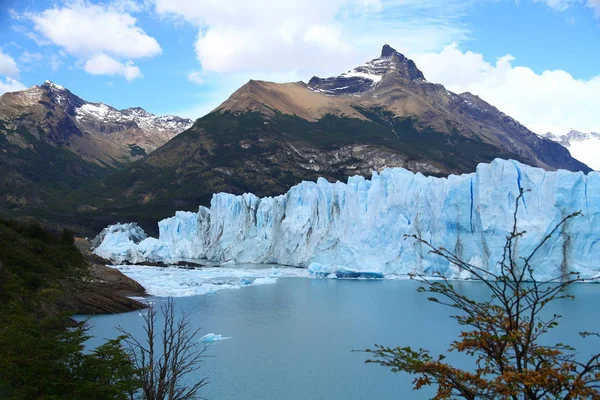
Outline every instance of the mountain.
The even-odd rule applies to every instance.
[[[357,116],[357,109],[378,109],[391,113],[390,117],[415,119],[415,127],[420,131],[429,129],[454,136],[458,135],[492,145],[515,155],[528,164],[551,170],[561,168],[572,170],[588,170],[585,165],[572,158],[568,152],[551,141],[539,137],[519,123],[479,97],[470,93],[455,94],[445,89],[443,85],[428,82],[414,62],[385,44],[379,57],[338,76],[326,78],[313,77],[307,84],[299,83],[280,84],[252,81],[237,91],[216,110],[221,111],[244,112],[250,110],[271,114],[275,112],[290,115],[295,115],[308,120],[317,120],[328,114],[365,119],[364,115]]]
[[[155,229],[155,221],[182,209],[192,210],[210,203],[213,193],[224,192],[239,194],[250,192],[261,197],[283,194],[292,186],[304,180],[313,181],[322,176],[329,181],[344,180],[353,175],[368,176],[387,167],[401,167],[435,176],[473,172],[479,163],[489,162],[496,158],[513,159],[549,170],[561,168],[573,171],[591,171],[586,165],[574,159],[564,147],[550,140],[539,137],[514,120],[480,98],[469,93],[453,94],[441,85],[428,82],[414,63],[390,47],[384,46],[380,57],[336,77],[311,79],[308,83],[299,82],[283,84],[251,80],[211,113],[197,120],[192,127],[137,163],[75,193],[73,200],[84,207],[103,211],[85,216],[85,220],[99,230],[109,223],[125,220],[141,223],[145,229]]]
[[[176,135],[191,126],[191,120],[173,116],[158,117],[138,107],[120,110],[105,104],[88,102],[75,95],[62,86],[46,81],[43,85],[16,92],[6,93],[0,97],[0,121],[6,129],[17,130],[22,127],[38,139],[52,145],[66,148],[85,161],[105,167],[114,167],[136,160],[158,148]],[[14,133],[9,135],[14,143],[24,145],[24,138]]]
[[[405,275],[416,273],[432,276],[438,273],[448,277],[468,279],[464,272],[441,257],[432,256],[427,248],[405,236],[418,236],[431,243],[435,248],[442,247],[484,270],[497,273],[505,242],[513,227],[514,203],[522,188],[528,188],[518,212],[519,225],[527,228],[527,234],[519,238],[519,254],[529,254],[565,215],[578,211],[584,214],[569,221],[560,235],[554,235],[539,250],[540,256],[534,259],[536,278],[544,280],[579,272],[583,278],[594,278],[600,271],[599,258],[600,212],[600,173],[551,172],[506,160],[495,160],[489,164],[480,164],[474,173],[444,178],[427,177],[401,169],[386,169],[368,180],[356,175],[344,183],[330,183],[323,179],[313,182],[302,182],[281,196],[261,198],[249,193],[239,196],[223,193],[214,196],[209,208],[201,207],[197,213],[178,212],[170,218],[160,221],[158,238],[149,238],[136,224],[120,224],[106,228],[96,242],[96,254],[120,263],[127,261],[137,263],[159,262],[174,263],[180,260],[202,258],[218,263],[272,263],[309,268],[312,272],[327,276],[343,267],[351,270],[388,275]]]
[[[568,149],[575,158],[585,163],[593,169],[598,171],[600,168],[600,157],[597,156],[600,154],[600,133],[586,133],[575,130],[572,130],[565,135],[556,135],[551,133],[547,133],[541,136],[547,139],[553,140]]]
[[[47,81],[42,85],[21,91],[6,93],[0,96],[0,189],[0,213],[9,216],[25,215],[39,217],[55,214],[58,220],[63,213],[69,214],[74,211],[65,204],[67,193],[99,179],[142,158],[191,125],[191,120],[173,116],[157,117],[139,108],[119,110],[105,104],[87,102],[60,85]]]

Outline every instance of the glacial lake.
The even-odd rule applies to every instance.
[[[395,374],[383,367],[364,363],[367,354],[352,351],[373,347],[374,343],[392,346],[411,346],[431,349],[434,354],[444,351],[460,331],[448,308],[429,302],[426,294],[417,293],[419,282],[404,279],[364,280],[315,279],[306,276],[305,271],[277,270],[276,278],[264,268],[238,271],[230,267],[227,279],[213,271],[192,271],[172,269],[143,269],[148,267],[123,267],[124,271],[147,287],[151,293],[198,294],[175,298],[177,308],[189,314],[194,325],[202,328],[202,335],[212,333],[232,338],[210,344],[199,376],[208,377],[210,384],[202,389],[200,395],[212,400],[247,399],[427,399],[433,396],[433,389],[412,391],[412,377],[405,374]],[[557,302],[551,310],[564,316],[559,327],[548,338],[553,343],[561,341],[575,346],[583,356],[600,350],[600,339],[581,339],[577,333],[581,331],[600,331],[600,284],[576,284],[570,290],[577,300]],[[142,317],[140,311],[117,315],[96,316],[89,319],[92,346],[104,339],[117,337],[117,325],[142,337]],[[458,289],[473,297],[483,296],[486,292],[482,284],[474,282],[453,282]],[[464,367],[469,366],[468,359],[451,353],[450,359]],[[154,296],[148,299],[159,306],[167,298]]]

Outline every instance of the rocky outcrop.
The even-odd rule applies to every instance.
[[[147,304],[129,297],[141,297],[146,296],[146,291],[139,283],[126,276],[116,269],[107,266],[110,262],[90,252],[90,243],[86,240],[79,238],[74,242],[86,259],[88,266],[88,273],[84,280],[75,284],[71,295],[62,301],[65,308],[74,309],[74,313],[87,315],[96,314],[107,314],[128,312],[146,308]]]
[[[147,308],[148,305],[137,300],[129,298],[111,290],[100,286],[96,283],[85,284],[78,288],[76,293],[64,300],[68,308],[77,314],[87,315],[100,314],[111,314],[129,312]]]

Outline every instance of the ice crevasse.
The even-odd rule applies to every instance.
[[[496,159],[489,164],[479,164],[475,173],[443,178],[428,177],[398,167],[373,174],[370,180],[357,176],[349,178],[347,183],[330,183],[324,179],[313,182],[302,182],[281,196],[260,198],[252,194],[236,195],[220,193],[214,195],[209,208],[201,207],[197,213],[178,211],[175,216],[159,222],[159,238],[150,238],[135,224],[118,224],[109,226],[97,237],[95,253],[118,262],[172,262],[184,259],[205,259],[222,263],[273,263],[310,268],[314,271],[325,271],[343,268],[352,271],[371,271],[391,275],[402,275],[415,272],[429,275],[439,272],[447,276],[464,277],[458,269],[440,257],[429,253],[426,247],[405,235],[417,235],[437,247],[444,247],[464,260],[496,273],[506,237],[512,229],[515,201],[521,189],[527,190],[519,206],[518,227],[527,233],[517,242],[517,255],[525,256],[568,214],[581,210],[583,215],[572,219],[540,249],[533,261],[536,278],[558,277],[567,272],[579,272],[585,278],[600,276],[600,173],[575,173],[562,170],[549,172],[513,161]]]

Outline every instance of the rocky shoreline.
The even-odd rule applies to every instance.
[[[65,300],[70,306],[75,308],[77,314],[91,315],[96,314],[110,314],[130,312],[147,308],[148,305],[130,297],[145,297],[147,293],[142,285],[113,268],[107,267],[112,263],[91,253],[89,240],[77,238],[74,243],[86,259],[89,274],[84,280],[78,283],[74,289],[72,296]]]

